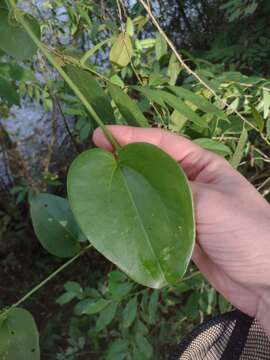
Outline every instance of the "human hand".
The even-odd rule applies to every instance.
[[[153,144],[161,148],[179,163],[189,178],[193,193],[195,204],[197,231],[197,237],[193,256],[193,260],[212,285],[236,307],[245,313],[258,319],[270,336],[270,206],[249,182],[242,175],[232,168],[226,160],[204,149],[184,138],[161,129],[146,129],[115,125],[108,127],[121,146],[134,142],[145,142]],[[96,129],[93,138],[96,145],[112,152],[112,147],[100,129]]]

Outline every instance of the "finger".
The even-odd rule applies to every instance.
[[[204,181],[204,178],[196,179],[203,169],[206,176],[207,168],[211,171],[212,176],[216,178],[222,167],[226,162],[220,157],[204,149],[185,138],[164,130],[155,128],[139,128],[127,126],[112,125],[108,127],[121,146],[135,142],[145,142],[153,144],[161,148],[173,158],[181,164],[190,180],[196,180]],[[112,152],[113,148],[100,128],[99,128],[94,131],[93,140],[96,145]]]
[[[199,147],[188,140],[182,137],[176,135],[167,131],[155,128],[140,128],[134,127],[113,125],[108,127],[112,133],[121,146],[123,146],[129,143],[138,142],[145,142],[150,143],[157,146],[161,148],[165,151],[177,161],[181,161],[181,159],[185,157],[191,150],[195,150],[199,151],[201,149]],[[94,133],[93,138],[94,141],[97,146],[102,147],[108,150],[112,151],[112,147],[103,132],[99,127]]]

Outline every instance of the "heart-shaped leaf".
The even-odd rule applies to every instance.
[[[194,244],[194,238],[195,230],[192,197],[186,177],[177,163],[164,152],[153,145],[142,143],[134,143],[126,146],[119,151],[118,160],[110,153],[100,149],[94,149],[85,152],[75,159],[69,171],[68,178],[68,192],[71,208],[79,225],[93,246],[133,279],[139,283],[154,288],[160,288],[166,285],[176,283],[183,275],[190,260]]]
[[[15,20],[15,19],[10,17],[9,11],[4,9],[5,8],[0,8],[0,49],[7,53],[8,55],[12,56],[18,60],[21,61],[31,58],[35,53],[37,49],[36,45],[32,41],[29,36],[19,24]],[[40,38],[40,28],[38,23],[33,17],[29,15],[25,15],[24,18],[27,22],[30,27],[37,37]]]
[[[40,194],[31,200],[31,216],[34,229],[39,240],[43,247],[50,253],[59,257],[74,257],[80,250],[79,240],[83,240],[84,238],[78,226],[70,209],[68,201],[66,199],[53,195],[43,193],[45,194]]]
[[[0,358],[7,360],[40,360],[39,337],[35,322],[31,314],[27,311],[23,309],[19,308],[14,308],[9,311],[5,319],[0,322]]]

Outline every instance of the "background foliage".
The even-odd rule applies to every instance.
[[[79,61],[83,68],[83,92],[96,107],[104,121],[165,128],[188,137],[204,147],[225,157],[248,178],[265,197],[269,200],[269,160],[270,123],[269,114],[270,102],[269,61],[270,49],[268,20],[270,8],[268,0],[152,1],[153,11],[187,63],[230,107],[225,106],[191,76],[178,62],[147,17],[141,5],[133,1],[47,1],[18,1],[18,5],[36,18],[41,25],[43,41],[61,64],[72,64]],[[30,218],[29,201],[35,193],[44,192],[66,197],[66,172],[72,160],[77,154],[91,146],[91,134],[96,125],[78,100],[39,52],[32,58],[16,60],[2,52],[4,38],[0,30],[0,138],[2,171],[0,181],[0,204],[1,308],[14,303],[31,288],[64,262],[60,259],[50,255],[40,246],[34,234]],[[228,310],[231,306],[209,286],[193,265],[180,285],[159,291],[142,288],[131,281],[97,253],[91,249],[47,286],[28,300],[24,306],[33,313],[40,333],[41,354],[43,359],[164,359],[176,343],[197,324],[208,317]],[[39,171],[33,172],[33,165],[23,155],[7,125],[17,107],[23,107],[29,103],[42,106],[43,112],[48,115],[51,131],[43,152],[35,165]],[[123,50],[121,34],[125,29],[129,57]],[[243,115],[249,124],[242,121],[234,110]],[[0,11],[6,2],[0,1]]]

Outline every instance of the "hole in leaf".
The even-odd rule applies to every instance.
[[[44,207],[47,208],[48,206],[48,204],[44,204]]]
[[[10,335],[15,335],[15,332],[13,331],[9,332],[12,334]]]
[[[36,349],[34,348],[32,349],[31,350],[32,353],[36,351]]]

